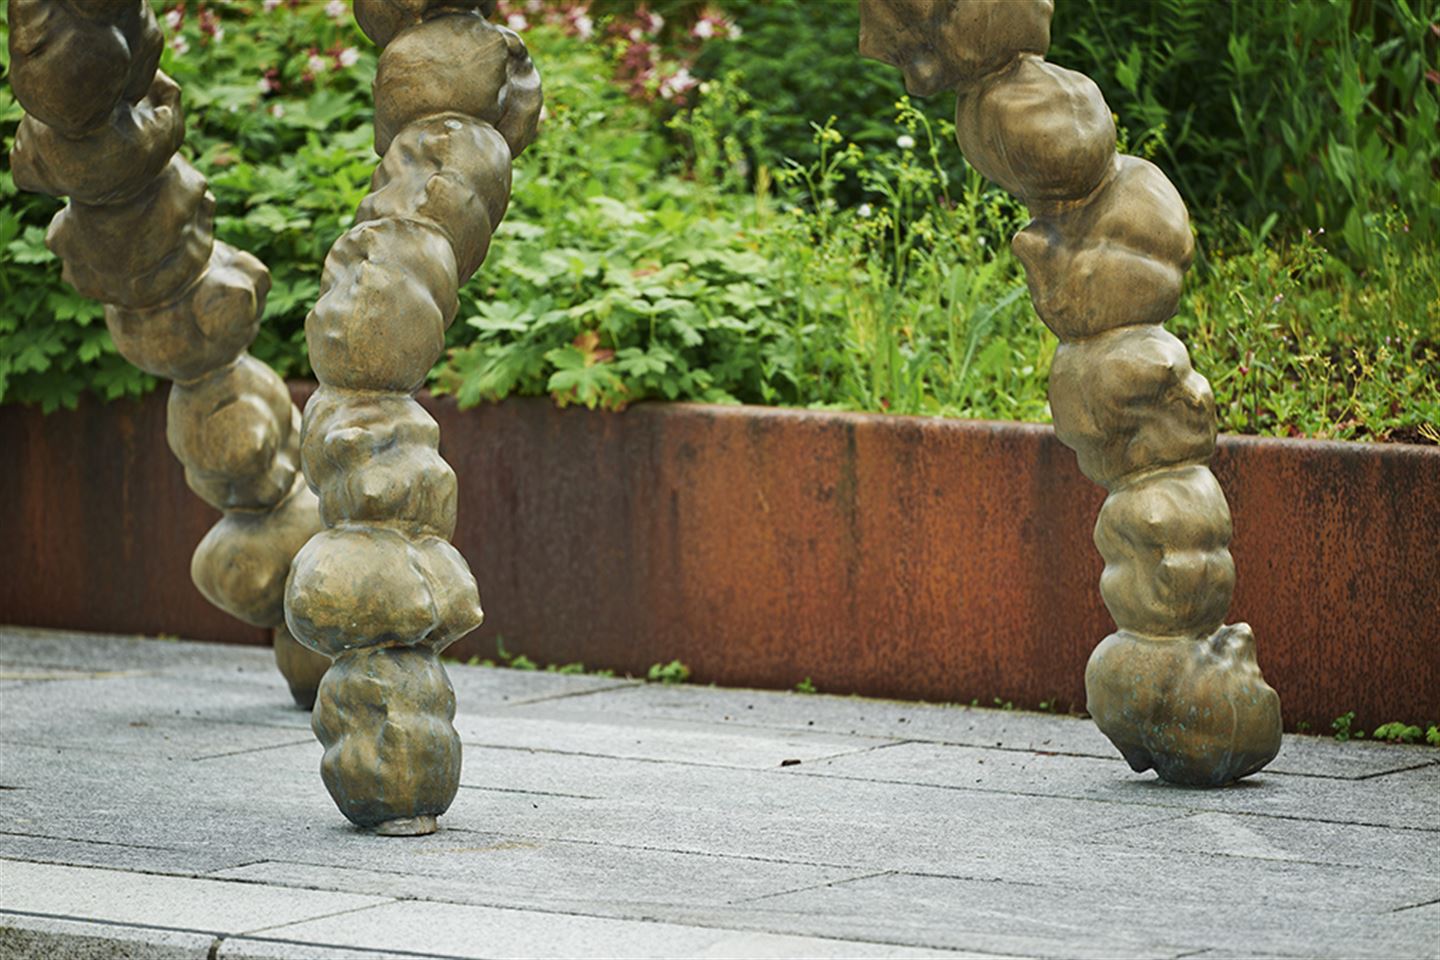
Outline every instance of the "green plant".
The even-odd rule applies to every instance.
[[[1334,731],[1334,738],[1338,741],[1344,742],[1353,739],[1361,739],[1365,738],[1365,732],[1352,726],[1356,711],[1349,711],[1333,719],[1331,726]]]
[[[647,679],[652,682],[659,682],[665,684],[680,684],[686,682],[691,676],[690,668],[677,659],[666,664],[658,663],[652,665],[647,674]]]
[[[810,677],[808,676],[796,684],[795,691],[802,694],[814,694],[818,692]]]
[[[1371,736],[1375,740],[1393,743],[1404,743],[1408,744],[1418,742],[1425,734],[1419,726],[1410,725],[1400,722],[1389,722],[1376,727],[1372,732]]]
[[[1425,738],[1428,745],[1440,747],[1440,726],[1432,724],[1427,727]]]

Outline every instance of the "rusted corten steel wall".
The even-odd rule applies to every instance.
[[[808,675],[820,690],[943,701],[1002,700],[1083,708],[1083,670],[1089,650],[1112,625],[1093,587],[1102,565],[1089,536],[1103,493],[1084,479],[1049,427],[691,405],[639,405],[620,415],[558,409],[532,399],[459,413],[449,401],[426,400],[446,436],[444,453],[461,478],[458,547],[474,563],[488,615],[485,626],[452,649],[457,656],[493,655],[496,639],[542,663],[574,661],[638,673],[657,661],[681,658],[702,682],[789,688]],[[1239,582],[1230,619],[1248,621],[1266,638],[1260,664],[1284,697],[1286,722],[1325,726],[1338,713],[1355,709],[1358,724],[1440,719],[1440,448],[1222,438],[1214,466],[1233,503]],[[34,411],[0,407],[0,544],[4,544],[0,621],[261,643],[268,637],[212,610],[189,583],[187,559],[214,516],[187,494],[180,471],[163,452],[163,399],[152,398],[42,417]]]

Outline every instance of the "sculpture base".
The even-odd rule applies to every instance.
[[[426,815],[416,817],[404,818],[382,822],[373,828],[374,834],[382,836],[422,836],[434,833],[438,830],[437,817]]]
[[[1255,662],[1253,636],[1246,623],[1220,627],[1212,636],[1187,639],[1149,638],[1121,631],[1106,638],[1092,654],[1086,672],[1088,710],[1100,728],[1137,772],[1153,768],[1164,781],[1195,787],[1222,786],[1259,771],[1277,755],[1281,742],[1280,698],[1264,681]]]

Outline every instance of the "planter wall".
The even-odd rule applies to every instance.
[[[460,527],[455,539],[480,581],[488,623],[450,651],[460,657],[494,655],[496,637],[540,663],[573,661],[641,674],[652,662],[682,659],[700,682],[785,688],[809,676],[819,690],[928,700],[1083,707],[1083,671],[1090,649],[1113,628],[1096,589],[1102,564],[1089,537],[1104,492],[1086,481],[1049,427],[693,405],[640,405],[621,415],[556,409],[544,400],[523,400],[461,413],[449,401],[429,401],[461,483]],[[1226,437],[1213,464],[1233,507],[1238,585],[1231,617],[1254,625],[1264,674],[1282,695],[1287,723],[1325,728],[1336,714],[1355,709],[1357,725],[1440,719],[1440,449]],[[137,403],[93,404],[48,417],[17,407],[0,408],[1,622],[261,643],[267,636],[211,609],[189,583],[188,555],[216,516],[189,492],[165,445],[163,396]]]

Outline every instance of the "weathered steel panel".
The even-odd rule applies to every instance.
[[[1094,585],[1103,565],[1089,538],[1104,493],[1084,479],[1049,427],[746,408],[639,404],[621,415],[556,409],[544,400],[520,400],[460,413],[449,400],[424,401],[441,422],[444,454],[461,479],[457,544],[476,570],[488,622],[451,650],[458,656],[493,656],[497,640],[541,663],[576,661],[640,674],[656,661],[684,660],[699,681],[788,688],[808,676],[820,690],[943,701],[1083,706],[1083,671],[1090,649],[1113,628]],[[1349,709],[1363,728],[1388,720],[1434,721],[1440,711],[1440,448],[1223,437],[1213,465],[1233,504],[1238,585],[1231,616],[1256,628],[1261,666],[1283,697],[1287,726],[1303,719],[1318,728]],[[264,643],[268,637],[209,608],[188,580],[188,557],[215,515],[186,492],[180,469],[164,451],[162,397],[138,403],[92,404],[47,418],[16,407],[0,408],[0,539],[7,546],[0,586],[0,621]]]

